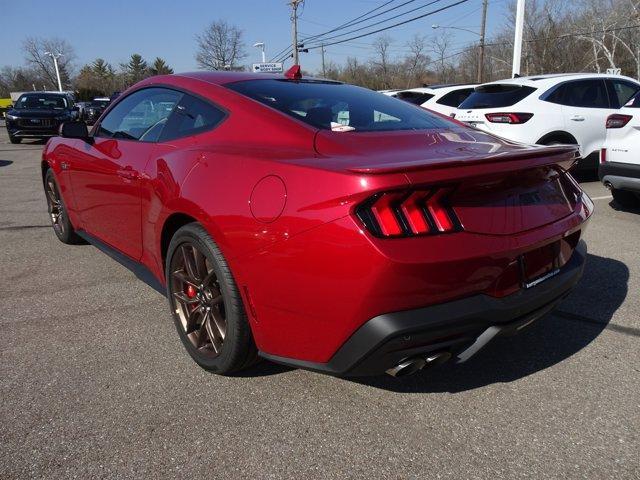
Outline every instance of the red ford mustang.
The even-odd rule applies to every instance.
[[[65,123],[60,136],[49,141],[43,154],[42,173],[54,232],[65,244],[88,240],[131,268],[139,277],[166,293],[180,338],[193,359],[202,367],[224,375],[239,370],[260,358],[337,375],[391,374],[398,377],[448,360],[464,362],[496,335],[516,332],[551,310],[572,288],[581,276],[586,254],[581,237],[594,205],[567,172],[576,159],[574,146],[536,147],[510,143],[407,103],[365,89],[336,82],[303,78],[294,70],[286,76],[242,73],[197,73],[152,77],[132,87],[107,109],[89,134],[83,123]]]

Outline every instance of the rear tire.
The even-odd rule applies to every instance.
[[[628,208],[632,208],[640,206],[640,199],[638,194],[629,191],[611,188],[611,192],[614,200],[623,207]]]
[[[9,140],[11,144],[20,144],[22,140],[22,138],[17,137],[9,135]]]
[[[180,228],[173,237],[168,248],[165,270],[168,300],[179,336],[188,353],[196,363],[206,370],[223,375],[228,375],[248,367],[257,361],[257,350],[239,291],[229,267],[218,247],[205,229],[199,223],[191,223]]]
[[[66,244],[82,244],[86,242],[78,235],[70,221],[65,203],[60,194],[60,190],[52,169],[48,169],[45,176],[44,185],[48,208],[48,212],[51,220],[54,232],[59,240]]]

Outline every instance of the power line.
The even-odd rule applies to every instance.
[[[470,0],[459,0],[459,1],[415,17],[369,32],[348,38],[327,43],[322,38],[324,47],[343,43],[368,36],[400,26],[443,11],[469,1]],[[329,38],[334,38],[346,35],[350,33],[353,33],[390,20],[404,15],[410,12],[404,12],[403,14],[397,15],[386,20],[380,21],[368,26],[364,27]],[[304,47],[309,50],[314,49],[321,48],[320,44]],[[419,8],[425,7],[441,1],[443,0],[432,0],[431,2]],[[290,54],[286,54],[280,61],[284,60]]]
[[[338,40],[334,42],[324,43],[324,47],[328,46],[343,43],[368,36],[400,26],[443,11],[454,7],[467,2],[470,0],[460,0],[456,2],[418,16],[405,20],[401,22],[369,32],[345,39],[341,40]],[[315,46],[304,47],[310,49],[316,49],[320,46],[314,45]]]
[[[313,37],[316,38],[327,33],[330,33],[337,30],[341,28],[345,28],[351,25],[355,21],[360,19],[390,4],[396,0],[389,0],[381,5],[373,9],[368,11],[361,15],[327,32],[324,32]],[[274,58],[275,59],[284,55],[288,56],[292,49],[289,45],[283,49],[272,57],[272,62]]]
[[[433,0],[425,4],[402,13],[395,15],[385,19],[380,20],[371,24],[346,32],[340,34],[322,38],[323,41],[347,35],[370,28],[374,26],[379,25],[403,16],[423,8],[430,6],[444,0]],[[411,2],[407,2],[399,6],[394,8],[398,8],[405,5]],[[304,41],[308,41],[308,39],[304,39]]]
[[[379,21],[339,34],[330,36],[324,36],[327,34],[347,27],[356,25],[380,16],[386,13],[396,10],[416,1],[414,0],[410,0],[365,19],[354,22],[348,23],[343,26],[337,27],[332,30],[310,37],[302,39],[302,42],[306,44],[307,42],[312,41],[317,45],[313,48],[317,48],[318,41],[325,43],[326,40],[337,38],[370,28],[390,21],[440,2],[444,0],[433,0],[425,4]],[[289,55],[288,51],[285,57]]]

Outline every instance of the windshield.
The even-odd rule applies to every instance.
[[[512,106],[525,98],[537,89],[531,87],[512,84],[488,84],[476,88],[474,92],[459,105],[458,109],[468,109],[499,108]]]
[[[107,106],[110,102],[108,101],[96,100],[89,102],[89,107],[96,107],[103,108]]]
[[[48,110],[52,109],[57,110],[61,110],[67,108],[67,99],[62,95],[38,93],[30,93],[21,95],[13,108],[20,109],[44,109]]]
[[[376,131],[421,130],[444,128],[450,128],[451,124],[446,120],[408,103],[364,88],[332,82],[314,81],[303,81],[295,82],[284,80],[266,79],[242,81],[229,84],[226,87],[317,128],[342,132],[347,131]]]

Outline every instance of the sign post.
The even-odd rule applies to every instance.
[[[263,63],[254,63],[252,66],[252,71],[259,73],[283,73],[283,64],[279,62],[275,62],[269,63],[265,62]]]

